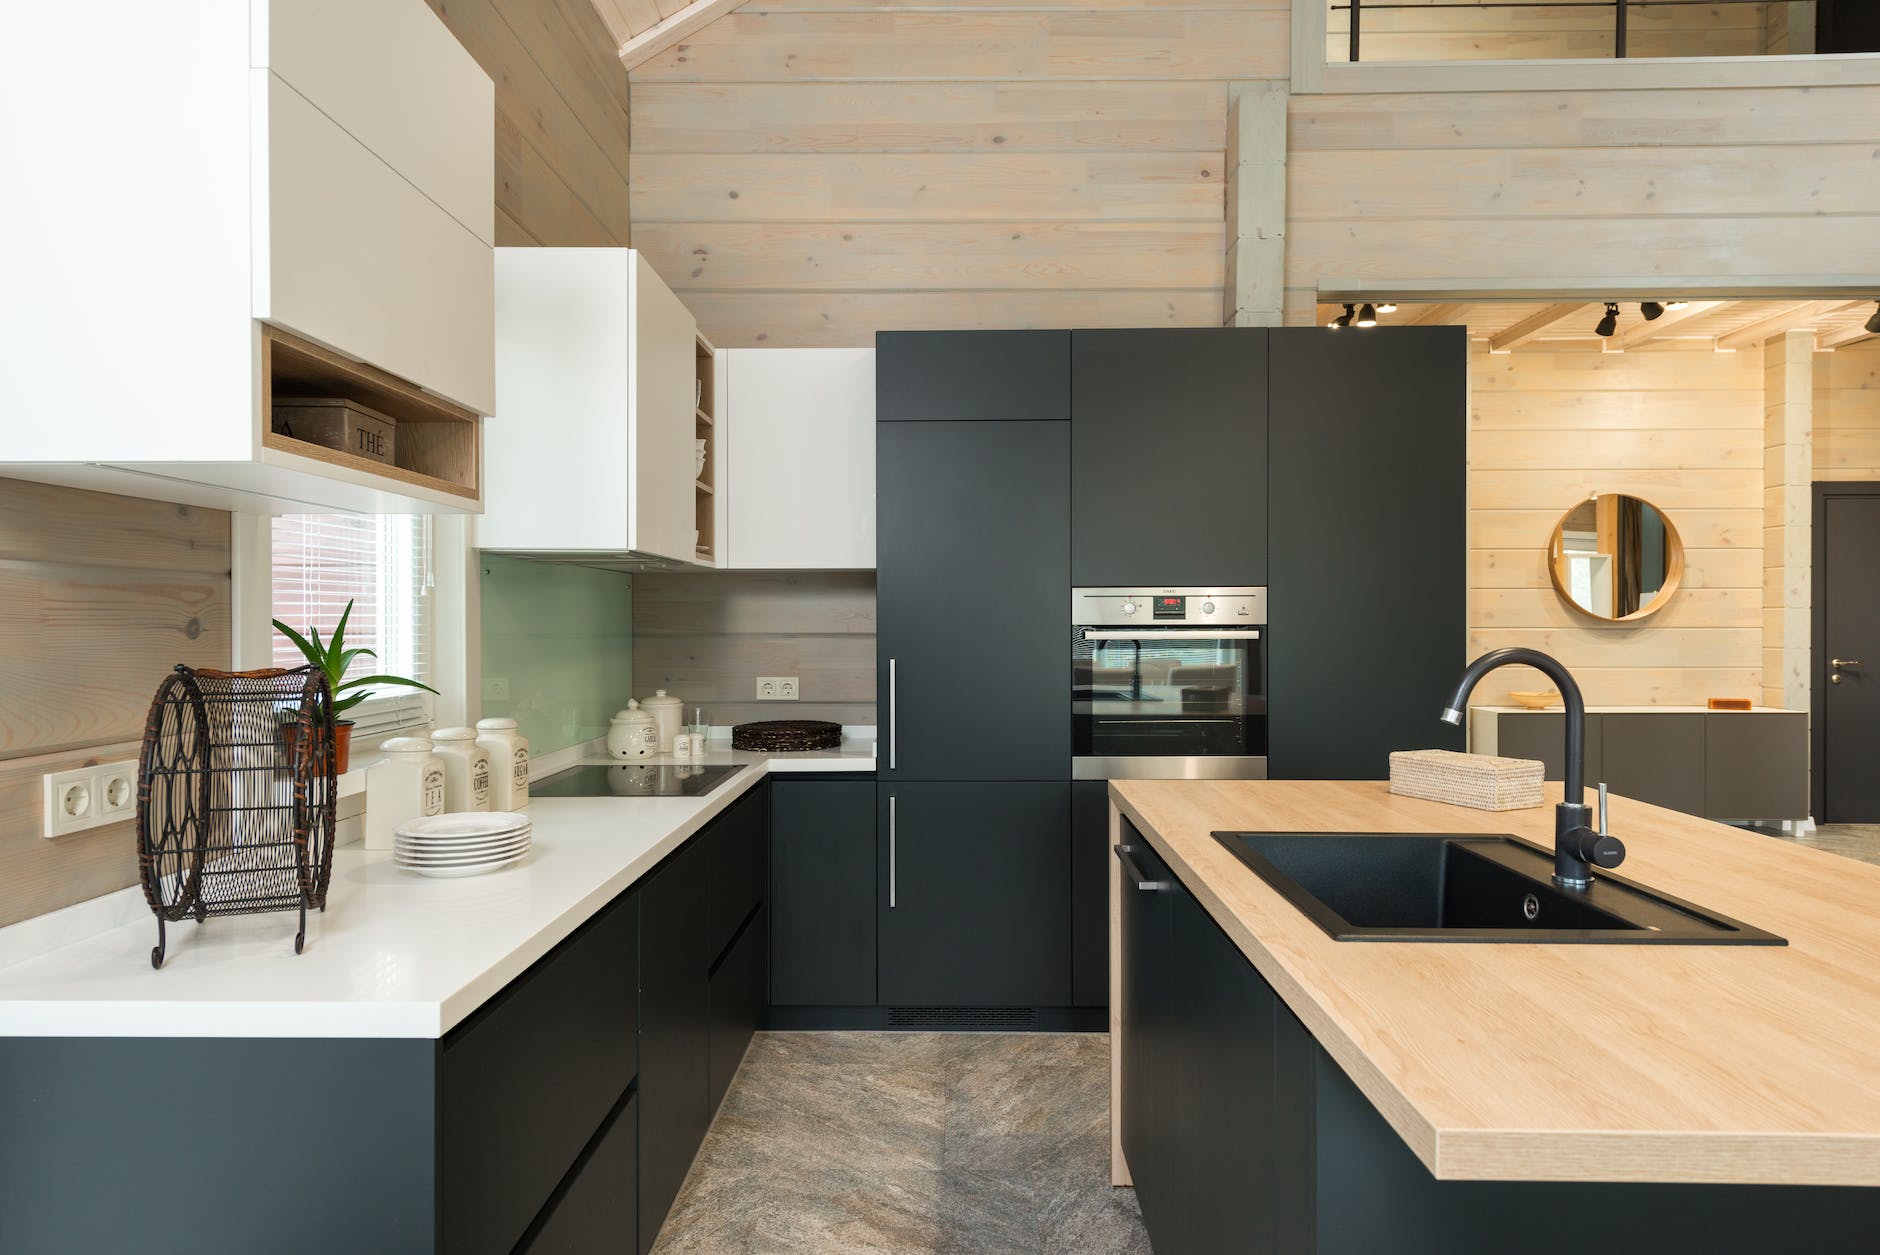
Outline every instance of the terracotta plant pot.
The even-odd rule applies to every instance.
[[[351,721],[341,720],[335,724],[334,775],[344,775],[349,768],[351,734],[354,726]],[[299,733],[299,723],[289,723],[281,725],[282,745],[290,761],[294,755]]]

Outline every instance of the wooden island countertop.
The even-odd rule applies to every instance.
[[[1543,808],[1493,813],[1392,796],[1383,782],[1240,782],[1132,781],[1111,784],[1113,809],[1141,831],[1210,915],[1438,1180],[1750,1183],[1880,1186],[1880,868],[1631,800],[1611,798],[1611,828],[1629,850],[1619,875],[1785,937],[1788,946],[1335,942],[1211,837],[1213,831],[1510,833],[1551,849],[1555,784]],[[1112,1028],[1119,1003],[1113,962]]]

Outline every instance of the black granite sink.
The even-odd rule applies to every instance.
[[[1333,938],[1343,941],[1374,941],[1785,945],[1783,938],[1604,872],[1586,892],[1563,890],[1552,883],[1552,852],[1508,834],[1315,834],[1215,832],[1217,840]]]

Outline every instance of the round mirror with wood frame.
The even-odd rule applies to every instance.
[[[1661,610],[1680,586],[1684,566],[1684,550],[1676,528],[1665,513],[1645,500],[1625,494],[1594,494],[1565,513],[1553,531],[1547,564],[1556,592],[1575,609],[1603,622],[1638,622]]]

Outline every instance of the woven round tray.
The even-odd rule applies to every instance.
[[[732,732],[732,744],[734,749],[774,752],[783,752],[838,748],[841,743],[841,724],[824,721],[767,721],[734,725]]]

